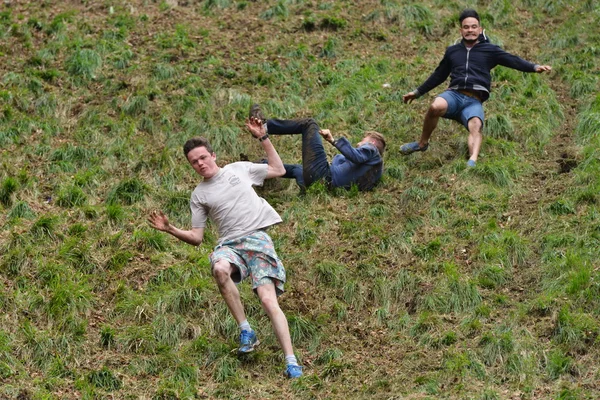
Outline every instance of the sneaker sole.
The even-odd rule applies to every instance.
[[[254,118],[256,119],[262,124],[266,123],[266,119],[263,114],[262,116],[262,111],[260,110],[260,106],[257,105],[259,104],[253,104],[251,107],[249,114],[249,118]]]
[[[409,155],[418,152],[424,152],[429,148],[427,147],[423,148],[416,149],[408,149],[404,150],[400,149],[399,152],[403,155]]]
[[[248,354],[254,351],[254,349],[261,343],[259,342],[261,341],[257,340],[250,349],[246,351],[242,351],[239,347],[237,351],[238,355],[243,355]]]

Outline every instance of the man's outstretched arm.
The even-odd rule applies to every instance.
[[[548,65],[543,65],[535,64],[524,59],[520,57],[507,52],[502,49],[498,49],[495,56],[498,63],[500,65],[518,70],[524,72],[535,72],[539,73],[546,72],[550,72],[552,69],[552,67]]]
[[[403,99],[404,103],[409,103],[418,98],[422,96],[431,90],[443,83],[447,79],[450,74],[451,70],[451,64],[450,59],[448,55],[448,50],[446,50],[443,58],[433,73],[429,76],[427,80],[415,90],[403,95]]]
[[[262,145],[267,157],[268,163],[268,168],[266,178],[267,179],[283,176],[285,173],[285,169],[282,161],[280,157],[269,138],[268,134],[265,129],[265,127],[259,119],[251,118],[246,121],[246,126],[253,136],[259,140]]]
[[[160,231],[166,232],[183,241],[194,246],[198,246],[202,243],[204,232],[204,228],[193,228],[190,230],[183,230],[171,225],[166,215],[161,211],[155,211],[150,212],[148,219],[150,226]]]
[[[329,129],[321,129],[319,132],[324,139],[333,145],[349,160],[357,164],[362,164],[370,162],[376,159],[380,159],[381,157],[376,147],[370,144],[362,146],[358,148],[354,148],[350,142],[345,138],[341,137],[335,141]]]

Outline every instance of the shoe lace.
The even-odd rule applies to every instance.
[[[292,374],[299,373],[302,371],[302,367],[298,365],[294,365],[290,364],[286,366],[288,367],[287,368],[288,374]]]
[[[249,344],[251,341],[252,336],[252,332],[248,331],[242,331],[240,335],[240,342],[243,344]]]

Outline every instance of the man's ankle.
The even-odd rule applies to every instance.
[[[295,355],[287,355],[286,357],[285,355],[286,364],[289,365],[298,365],[297,359],[296,359]]]
[[[250,325],[247,320],[244,320],[243,322],[239,324],[240,331],[246,331],[251,332],[252,330],[251,326]]]

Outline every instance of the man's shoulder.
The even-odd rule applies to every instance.
[[[224,175],[229,176],[232,174],[236,175],[240,174],[243,175],[247,174],[249,168],[248,164],[252,164],[249,162],[245,162],[241,161],[239,162],[235,162],[224,165],[222,168]]]
[[[249,171],[255,169],[259,169],[265,167],[266,169],[267,165],[268,164],[255,163],[247,161],[237,161],[239,162],[234,162],[226,165],[222,168],[225,170],[232,171]]]
[[[499,46],[499,45],[485,41],[487,42],[482,42],[478,43],[476,47],[480,50],[484,50],[491,51],[489,50],[496,51],[503,49]]]
[[[446,47],[446,51],[449,52],[447,51],[459,50],[464,49],[464,46],[461,41],[458,41]]]
[[[247,164],[251,164],[250,162],[244,161],[239,161],[237,162],[229,163],[222,167],[224,170],[228,170],[237,169],[247,168]]]
[[[450,60],[457,55],[462,53],[466,51],[464,45],[461,44],[463,43],[458,43],[450,45],[446,48],[445,53],[445,58],[449,58]]]
[[[237,162],[230,163],[225,166],[238,166],[236,167],[243,166],[247,166],[253,164],[252,162],[248,161],[235,161]]]

